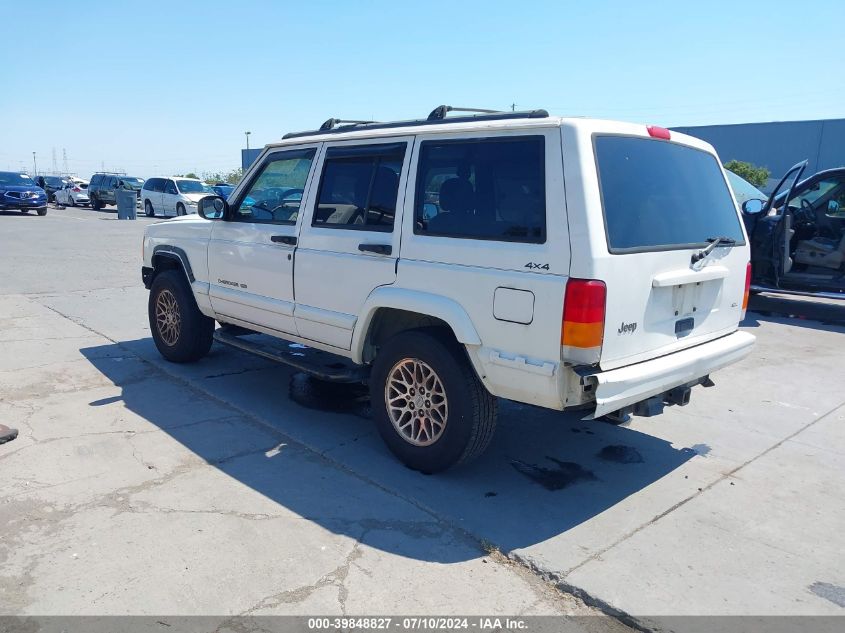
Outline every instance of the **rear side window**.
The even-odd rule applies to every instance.
[[[450,141],[428,141],[421,143],[419,159],[415,208],[415,233],[419,234],[463,238],[519,242],[544,243],[546,235],[544,136],[517,136]]]
[[[595,136],[594,140],[609,251],[615,253],[678,249],[702,245],[710,238],[725,237],[744,243],[741,225],[728,186],[715,156],[702,150],[661,140],[636,137],[606,135]]]
[[[102,175],[94,175],[91,180],[90,185],[95,186],[99,185],[102,179]]]
[[[317,203],[312,220],[312,226],[356,229],[392,232],[396,211],[400,175],[407,144],[402,142],[386,145],[373,145],[357,147],[331,147],[327,150]]]

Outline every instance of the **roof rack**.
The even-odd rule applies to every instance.
[[[330,118],[321,125],[319,129],[321,131],[326,131],[334,129],[337,126],[342,124],[349,125],[353,125],[370,124],[375,123],[374,121],[354,120],[347,120],[332,118]]]
[[[387,122],[359,121],[353,120],[329,119],[316,130],[286,133],[282,139],[296,138],[326,134],[332,134],[364,129],[369,130],[451,123],[463,123],[467,122],[535,118],[546,118],[550,115],[543,109],[527,111],[502,111],[457,107],[442,105],[436,108],[424,119]],[[468,112],[472,115],[447,117],[448,112]]]

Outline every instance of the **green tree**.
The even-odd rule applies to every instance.
[[[189,172],[183,176],[186,178],[197,179],[199,179],[199,175],[198,177],[194,172]]]
[[[744,179],[756,187],[760,188],[767,184],[770,174],[769,168],[763,167],[759,167],[747,162],[732,160],[724,164],[725,169],[731,171]]]
[[[203,174],[203,180],[210,183],[221,182],[226,182],[235,185],[239,183],[243,176],[244,171],[241,167],[227,172],[207,172]]]

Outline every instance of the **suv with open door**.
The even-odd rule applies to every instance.
[[[742,206],[747,231],[751,239],[752,273],[752,290],[763,292],[767,291],[824,296],[830,298],[845,299],[845,168],[825,170],[799,182],[808,162],[804,161],[792,167],[784,176],[769,199],[749,199]]]
[[[197,361],[207,353],[213,340],[289,364],[327,380],[368,382],[376,426],[389,448],[409,467],[432,473],[480,455],[493,437],[499,397],[559,410],[579,410],[585,418],[657,414],[668,404],[686,405],[694,385],[712,386],[709,374],[746,356],[755,337],[738,329],[747,301],[749,250],[739,213],[714,148],[698,139],[646,125],[553,117],[544,112],[479,112],[447,117],[452,108],[440,105],[427,119],[387,123],[328,121],[318,130],[292,134],[266,147],[230,197],[209,196],[199,200],[198,214],[146,227],[142,276],[149,291],[149,317],[154,340],[162,356],[174,362]],[[317,349],[324,359],[311,364],[301,353],[290,354],[289,341]]]

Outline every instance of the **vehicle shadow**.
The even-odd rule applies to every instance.
[[[390,455],[369,420],[369,403],[364,387],[321,383],[291,369],[215,345],[208,357],[191,366],[171,365],[159,360],[150,338],[81,349],[90,363],[122,390],[120,397],[89,403],[92,407],[121,400],[127,409],[149,421],[214,467],[248,488],[331,531],[359,539],[362,525],[381,525],[385,519],[384,490],[437,517],[423,528],[405,525],[387,527],[366,540],[368,545],[403,556],[438,562],[453,562],[479,556],[474,548],[432,546],[430,530],[452,533],[452,539],[465,539],[466,532],[506,553],[528,547],[568,532],[656,482],[700,453],[694,448],[675,448],[667,441],[626,428],[507,401],[500,402],[499,426],[490,449],[477,461],[431,477],[407,469]],[[235,425],[237,437],[210,434],[208,425],[179,423],[186,408],[216,410]],[[308,466],[291,459],[274,447],[290,441],[308,448]],[[348,485],[364,481],[372,492],[349,507]],[[127,372],[127,351],[139,358],[137,372]],[[603,536],[585,532],[577,537],[594,542]],[[572,544],[572,555],[582,556],[588,548]],[[260,447],[244,453],[244,445]]]
[[[0,216],[12,216],[25,218],[28,217],[39,217],[35,210],[31,210],[26,213],[23,213],[17,210],[0,210]]]
[[[828,300],[824,301],[814,299],[783,295],[754,294],[749,299],[749,304],[745,319],[741,325],[745,327],[757,327],[761,320],[781,323],[825,331],[842,332],[845,327],[845,301]]]

